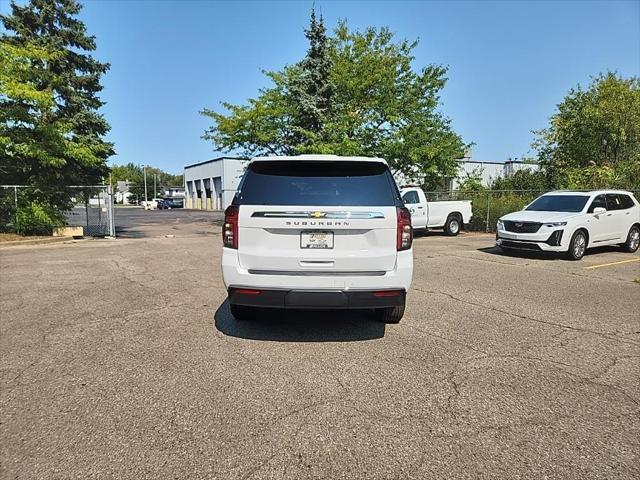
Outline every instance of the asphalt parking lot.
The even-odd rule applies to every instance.
[[[431,478],[639,478],[640,470],[640,257],[609,248],[592,253],[579,263],[553,257],[500,255],[490,235],[466,234],[453,239],[436,233],[416,238],[414,279],[405,317],[399,325],[385,326],[360,313],[325,313],[272,315],[254,322],[238,323],[230,315],[220,274],[220,215],[201,212],[117,210],[121,238],[41,246],[0,248],[0,350],[2,357],[0,381],[1,478],[205,478],[238,479],[261,478],[376,478],[380,479]]]

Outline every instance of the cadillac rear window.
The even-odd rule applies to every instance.
[[[288,161],[258,161],[251,164],[245,174],[234,199],[234,204],[265,205],[351,206],[387,206],[402,205],[396,185],[387,166],[381,162],[317,161]]]

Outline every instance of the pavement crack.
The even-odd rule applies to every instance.
[[[453,405],[453,403],[460,395],[460,389],[461,383],[456,382],[455,377],[458,369],[453,369],[449,375],[448,380],[454,391],[448,396],[447,401],[447,406],[446,410],[455,421],[457,418]]]
[[[258,463],[249,469],[249,470],[244,476],[243,474],[242,480],[245,480],[251,477],[261,470],[263,468],[269,463],[277,456],[278,452],[274,452],[276,453],[271,454],[268,458]]]
[[[488,355],[488,352],[477,348],[469,344],[443,336],[436,334],[431,331],[422,329],[412,324],[409,324],[409,327],[419,332],[424,335],[440,339],[463,347],[478,353],[484,354]]]
[[[425,290],[418,287],[412,287],[416,290],[428,294],[439,294],[462,303],[518,318],[525,320],[556,327],[579,332],[587,333],[623,343],[634,345],[640,345],[640,343],[624,339],[617,335],[579,327],[577,327],[560,323],[536,318],[512,312],[495,307],[485,305],[481,303],[471,301],[443,291]]]
[[[546,359],[516,354],[512,354],[506,355],[498,354],[484,357],[477,357],[469,359],[467,363],[471,363],[475,361],[487,359],[516,358],[548,364],[550,367],[560,371],[572,377],[577,381],[605,388],[606,389],[613,390],[624,396],[627,400],[636,405],[640,405],[640,402],[633,397],[625,390],[615,385],[608,383],[595,381],[601,374],[594,377],[589,377],[572,372],[567,370],[563,367],[575,368],[575,366],[562,362]],[[636,358],[634,355],[632,358]]]
[[[620,361],[630,359],[640,359],[640,356],[636,355],[625,355],[623,356],[615,357],[609,364],[604,367],[603,371],[591,377],[590,376],[591,380],[596,380],[608,374],[611,370],[617,366]]]

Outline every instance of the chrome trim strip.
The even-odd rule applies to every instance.
[[[269,270],[249,269],[247,273],[258,275],[270,275],[293,276],[384,276],[386,272],[384,271],[324,271],[320,270],[308,271],[291,271]]]
[[[324,219],[384,219],[385,217],[382,212],[363,212],[335,211],[304,211],[300,212],[290,211],[264,211],[260,212],[253,212],[251,216],[253,218],[301,218]]]

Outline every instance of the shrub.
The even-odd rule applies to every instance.
[[[33,201],[21,206],[17,210],[16,215],[15,228],[17,233],[23,235],[52,235],[53,228],[65,225],[65,219],[63,214],[57,209],[39,202]]]
[[[508,177],[499,177],[494,180],[490,189],[497,190],[544,190],[546,186],[545,180],[546,181],[544,172],[540,171],[535,171],[528,169],[519,170]]]
[[[486,192],[475,195],[472,199],[472,219],[467,229],[474,231],[487,231],[487,206],[489,211],[489,216],[488,231],[493,232],[495,231],[497,220],[502,216],[512,212],[520,210],[538,196],[539,192],[522,192],[521,194],[511,193],[499,193]]]
[[[13,233],[15,229],[14,227],[15,213],[15,201],[13,195],[13,191],[9,191],[8,189],[0,189],[0,233]]]

